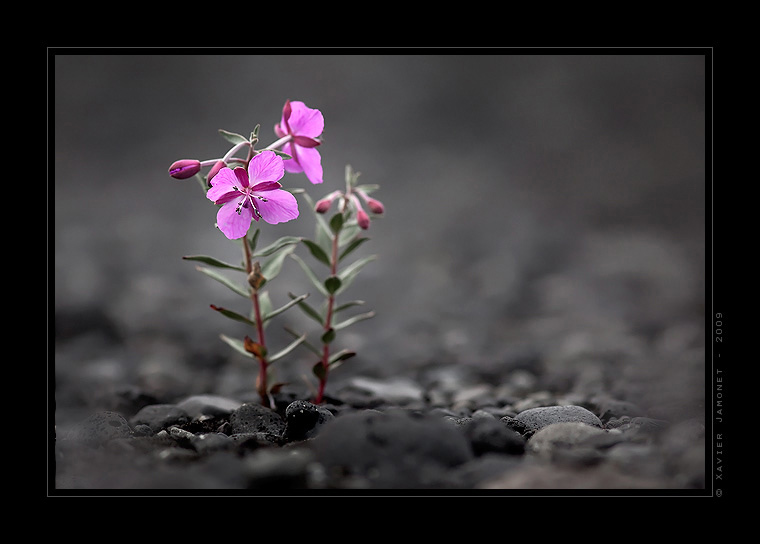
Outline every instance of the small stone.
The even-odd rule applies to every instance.
[[[323,425],[334,419],[334,415],[327,409],[304,400],[296,400],[289,404],[285,411],[285,416],[286,428],[284,434],[285,440],[302,440],[314,437],[319,431]]]
[[[191,444],[195,450],[202,454],[206,454],[229,449],[235,446],[234,441],[227,435],[220,433],[203,433],[201,434],[193,435],[190,441]]]
[[[520,412],[515,418],[535,432],[553,423],[570,422],[577,422],[584,423],[588,425],[601,428],[603,426],[601,420],[594,414],[585,408],[579,406],[569,405],[567,406],[559,406],[537,407]]]
[[[545,459],[554,459],[560,455],[567,454],[566,450],[581,447],[588,451],[596,460],[598,456],[595,448],[583,444],[593,438],[605,434],[604,430],[581,422],[574,421],[570,422],[559,422],[546,425],[539,430],[529,439],[526,450]]]
[[[190,421],[190,418],[186,412],[174,404],[152,404],[144,407],[130,419],[131,426],[142,425],[146,425],[150,427],[155,434],[173,425],[181,425]]]
[[[468,424],[462,426],[466,436],[470,441],[474,454],[478,456],[488,453],[499,453],[521,455],[525,449],[525,440],[521,434],[509,428],[502,422],[492,417],[486,418],[472,418]]]
[[[218,418],[229,416],[232,412],[240,407],[243,403],[222,396],[214,395],[193,395],[184,399],[177,403],[177,407],[185,411],[191,419],[195,420],[205,416]]]
[[[260,404],[254,403],[245,403],[233,412],[230,417],[230,422],[233,434],[256,433],[264,433],[279,437],[283,435],[285,428],[285,422],[280,415],[268,408]]]
[[[109,411],[104,411],[93,414],[75,428],[73,432],[72,437],[91,446],[98,446],[107,443],[108,441],[120,438],[128,438],[132,436],[132,431],[126,419],[118,413]]]

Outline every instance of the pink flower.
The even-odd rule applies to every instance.
[[[186,179],[191,177],[198,173],[201,169],[201,162],[195,159],[184,159],[176,161],[170,166],[169,171],[170,176],[176,179]]]
[[[263,151],[253,157],[249,163],[247,173],[244,168],[238,167],[233,170],[227,167],[221,168],[211,181],[211,186],[206,196],[217,205],[222,205],[217,214],[217,225],[228,239],[242,238],[247,232],[253,219],[257,221],[260,217],[270,224],[289,221],[298,217],[299,213],[296,198],[289,192],[281,189],[281,184],[277,181],[284,176],[284,161],[272,151]]]
[[[308,179],[314,184],[322,183],[323,172],[320,155],[316,148],[321,142],[317,139],[321,134],[324,128],[324,117],[319,110],[308,108],[303,102],[287,100],[284,106],[281,122],[273,128],[279,138],[290,135],[292,139],[283,145],[282,151],[293,158],[285,161],[285,170],[291,173],[297,173],[304,172]]]

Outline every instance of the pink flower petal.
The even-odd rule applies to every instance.
[[[207,198],[215,202],[221,200],[225,194],[232,193],[238,194],[234,188],[239,183],[237,177],[230,168],[224,167],[212,178],[211,183],[212,187],[206,193]]]
[[[293,149],[296,147],[290,142],[283,146],[283,152],[295,158],[289,159],[284,161],[284,167],[287,172],[292,173],[300,173],[304,171],[302,167],[297,160],[298,154],[302,148]]]
[[[287,122],[293,135],[300,135],[315,138],[322,134],[324,127],[324,118],[320,110],[308,108],[302,101],[290,101],[291,114]]]
[[[323,169],[321,163],[321,156],[316,148],[308,148],[298,147],[297,152],[298,161],[308,179],[314,184],[319,184],[323,182]]]
[[[271,191],[276,190],[281,188],[283,186],[279,182],[275,181],[265,181],[257,184],[252,187],[251,190],[253,193],[257,193]]]
[[[286,222],[297,218],[299,215],[298,205],[295,196],[287,191],[281,189],[267,192],[263,196],[268,200],[264,201],[257,201],[258,208],[262,217],[267,223],[274,224],[282,222]]]
[[[261,182],[270,181],[277,181],[284,176],[284,170],[283,159],[274,153],[273,151],[265,150],[253,157],[250,162],[248,168],[248,174],[250,178],[250,182],[255,185]]]
[[[248,232],[253,215],[251,206],[241,207],[239,214],[237,208],[240,199],[230,201],[221,207],[217,214],[217,226],[228,239],[237,239],[242,237]]]

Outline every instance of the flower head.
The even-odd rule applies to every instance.
[[[271,224],[289,221],[298,217],[299,213],[296,198],[289,192],[281,189],[281,184],[277,181],[284,176],[283,160],[272,151],[262,151],[250,160],[247,171],[241,167],[231,169],[227,167],[221,168],[211,181],[211,186],[206,196],[217,205],[222,205],[217,214],[217,225],[226,237],[230,239],[242,238],[247,232],[252,219],[258,221],[259,217]]]
[[[308,179],[314,184],[322,183],[323,172],[320,155],[316,148],[321,142],[317,139],[321,134],[324,128],[324,118],[320,110],[308,108],[302,101],[288,101],[284,105],[281,122],[274,127],[277,136],[281,138],[289,135],[292,139],[283,145],[282,151],[293,158],[285,161],[285,170],[291,173],[297,173],[304,172]]]

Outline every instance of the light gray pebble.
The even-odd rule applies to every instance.
[[[142,425],[147,425],[156,433],[173,425],[179,425],[189,422],[191,418],[185,411],[174,404],[156,404],[145,406],[130,419],[131,426]]]
[[[528,441],[526,451],[545,459],[553,459],[564,450],[580,446],[591,439],[605,434],[605,430],[580,422],[560,422],[547,425],[538,430]],[[586,444],[585,448],[589,450],[595,450]]]
[[[594,414],[587,409],[580,406],[569,405],[567,406],[554,406],[538,407],[526,410],[519,413],[514,418],[534,431],[536,431],[546,426],[554,423],[569,422],[578,422],[586,424],[590,426],[602,428],[602,421]]]
[[[242,405],[242,402],[218,395],[195,395],[187,397],[177,403],[176,406],[185,411],[190,418],[194,420],[198,419],[204,416],[219,417],[228,416]]]

